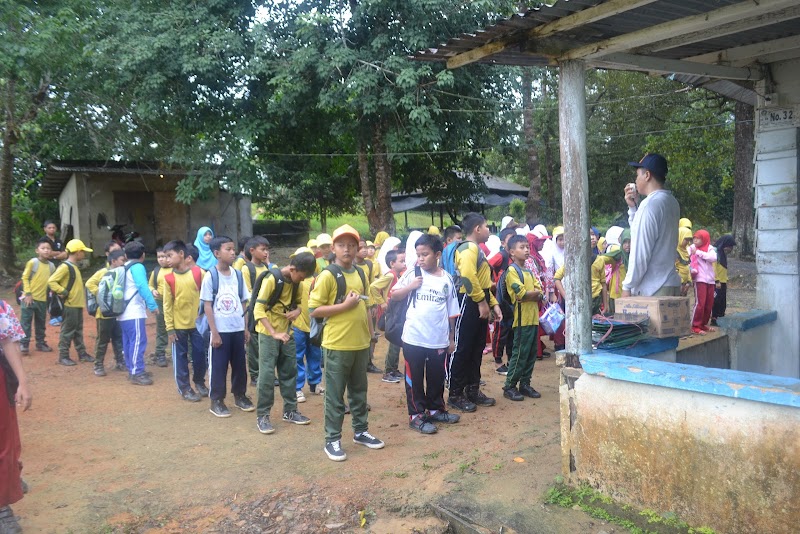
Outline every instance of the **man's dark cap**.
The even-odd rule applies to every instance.
[[[644,168],[653,174],[663,179],[666,179],[668,168],[667,162],[665,158],[659,154],[646,154],[638,163],[634,162],[629,162],[628,165],[638,168]]]

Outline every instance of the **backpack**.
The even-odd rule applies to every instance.
[[[251,332],[254,332],[256,325],[254,315],[254,308],[264,280],[268,276],[273,276],[276,281],[276,285],[267,302],[266,309],[271,310],[279,300],[285,284],[285,281],[280,270],[276,267],[271,267],[266,271],[261,273],[255,280],[251,297],[247,310],[248,326]],[[293,283],[291,298],[293,304],[296,298],[298,285]]]
[[[210,329],[207,318],[205,314],[204,302],[202,299],[199,304],[198,315],[195,323],[195,327],[199,334],[205,338],[210,335]],[[211,299],[212,305],[215,301],[219,290],[219,272],[215,265],[208,270],[211,277],[212,295]],[[242,273],[235,269],[231,268],[237,279],[239,301],[243,301],[244,291],[244,286]],[[173,275],[172,279],[174,288],[174,284],[175,280]],[[202,279],[198,287],[199,289],[202,284]]]
[[[129,264],[110,269],[103,275],[98,286],[97,297],[97,307],[104,318],[112,318],[120,316],[125,310],[131,299],[125,300],[125,289],[128,269],[134,264]]]
[[[99,307],[96,295],[88,290],[88,288],[84,288],[85,293],[86,307],[87,312],[90,317],[94,317]]]
[[[408,308],[416,303],[416,295],[417,291],[415,288],[408,296],[405,300],[391,299],[388,304],[385,315],[385,337],[391,343],[398,346],[402,346],[402,336]],[[414,267],[415,277],[422,276],[421,269],[418,265]]]
[[[455,258],[456,251],[468,249],[469,241],[454,241],[444,248],[442,256],[442,268],[450,274],[453,279],[455,288],[457,292],[463,286],[462,279],[458,270]],[[486,259],[479,247],[478,252],[477,271]]]
[[[64,303],[66,298],[62,297],[51,290],[49,294],[50,298],[48,309],[51,318],[60,317],[62,316],[64,308]],[[74,285],[76,277],[74,265],[73,266],[66,262],[63,264],[67,266],[69,275],[66,291],[68,296]]]
[[[23,280],[21,279],[14,285],[14,292],[17,302],[21,304],[24,296],[24,287]],[[28,281],[30,283],[32,279],[38,270],[39,266],[41,262],[38,258],[33,258],[33,263]],[[55,266],[50,262],[48,260],[48,265],[50,269],[51,276],[55,270]]]
[[[508,328],[512,326],[514,322],[514,306],[512,305],[510,296],[507,290],[506,280],[508,272],[511,268],[515,269],[521,281],[524,281],[523,270],[515,263],[511,263],[509,267],[502,273],[497,283],[496,293],[496,297],[504,319],[501,322],[501,326]],[[517,302],[519,313],[521,313],[521,302]]]
[[[169,287],[174,299],[176,290],[176,280],[174,271],[165,275],[165,282]],[[194,265],[191,269],[195,282],[199,291],[201,287],[202,283],[202,269],[198,266]],[[218,277],[217,279],[217,290],[218,288]]]
[[[323,271],[327,270],[333,275],[337,286],[336,299],[335,297],[334,305],[343,302],[346,292],[346,282],[341,267],[333,263],[326,267]],[[313,346],[321,346],[323,339],[323,333],[327,318],[312,318],[310,324],[310,341]],[[353,266],[360,277],[364,288],[362,295],[365,295],[368,287],[364,273],[361,268],[354,264]]]
[[[378,318],[377,319],[377,328],[382,331],[385,331],[386,327],[386,312],[382,311],[382,307],[377,307]],[[398,282],[398,278],[394,271],[390,271],[393,277],[393,279],[389,286],[387,290],[387,310],[388,308],[388,303],[391,300],[390,295],[392,289],[396,284]]]

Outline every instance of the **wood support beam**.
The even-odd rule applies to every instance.
[[[745,80],[754,80],[761,79],[763,75],[759,68],[744,68],[704,64],[681,60],[668,59],[650,56],[646,56],[624,53],[614,53],[600,58],[596,61],[590,62],[594,66],[624,70],[639,70],[663,74],[689,74],[722,79]]]
[[[556,33],[568,31],[651,3],[657,0],[610,0],[596,6],[588,8],[545,24],[535,27],[521,35],[517,35],[488,43],[469,51],[459,54],[447,60],[447,69],[453,69],[473,63],[530,39],[541,39]]]
[[[598,58],[612,53],[628,51],[640,47],[644,47],[656,42],[674,39],[697,32],[706,32],[718,26],[768,14],[797,6],[797,0],[748,0],[743,2],[696,15],[686,17],[649,27],[633,32],[575,48],[565,53],[561,59],[565,60],[582,58],[588,60]]]
[[[569,60],[560,63],[559,96],[559,120],[563,219],[565,228],[565,251],[567,274],[563,282],[567,293],[566,314],[566,350],[568,354],[568,362],[592,350],[591,327],[592,308],[590,266],[590,244],[586,237],[590,230],[588,200],[589,192],[588,177],[586,129],[585,62],[581,60]]]
[[[800,49],[800,35],[772,40],[760,43],[732,48],[719,51],[686,58],[687,61],[710,64],[708,63],[713,63],[735,66],[740,66],[752,63],[763,56],[768,56],[790,50]]]

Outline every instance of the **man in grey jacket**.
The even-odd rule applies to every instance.
[[[623,282],[623,296],[679,296],[681,283],[675,267],[677,253],[678,225],[680,214],[679,204],[670,191],[664,188],[668,170],[666,158],[658,154],[646,154],[639,163],[632,162],[628,164],[636,168],[636,176],[635,187],[629,183],[625,191],[625,200],[629,207],[629,221],[631,228],[631,243],[630,258],[626,276]],[[637,207],[639,194],[647,196]]]

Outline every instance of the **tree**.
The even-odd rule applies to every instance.
[[[752,257],[754,253],[754,220],[753,179],[754,167],[753,162],[755,146],[754,133],[754,109],[751,105],[736,101],[734,110],[735,124],[734,143],[735,149],[734,180],[733,235],[737,243],[737,248],[736,252],[739,257]]]

